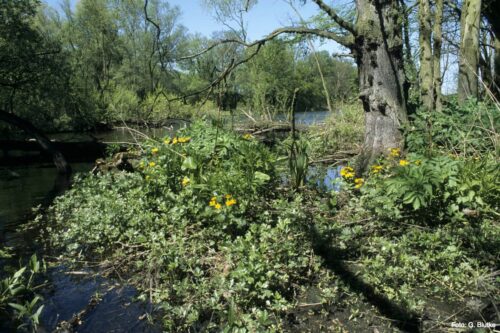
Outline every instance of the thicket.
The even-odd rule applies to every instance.
[[[360,177],[349,164],[343,167],[331,190],[317,188],[316,179],[307,177],[302,161],[308,164],[312,146],[305,135],[292,144],[286,141],[271,151],[250,134],[244,136],[200,122],[170,138],[144,143],[134,173],[111,173],[80,177],[72,190],[56,201],[49,214],[51,245],[64,251],[67,259],[98,258],[104,269],[125,274],[164,310],[164,323],[169,330],[200,329],[234,331],[280,330],[302,294],[311,286],[318,286],[320,301],[326,309],[343,294],[353,295],[341,273],[329,270],[322,254],[314,251],[322,243],[366,283],[400,307],[424,316],[439,301],[458,305],[456,319],[479,319],[499,301],[497,268],[499,263],[500,236],[498,205],[500,201],[500,172],[494,137],[483,135],[465,143],[445,145],[476,126],[474,122],[447,124],[448,109],[440,115],[432,115],[433,123],[452,128],[449,132],[437,131],[444,145],[428,142],[429,121],[415,121],[408,137],[410,150],[393,149]],[[469,104],[463,112],[469,112],[472,119],[495,119],[495,106]],[[352,124],[340,122],[337,128],[316,139],[315,144],[344,132],[347,139]],[[499,123],[495,120],[491,131],[496,132]],[[292,179],[290,188],[282,177]],[[360,315],[352,308],[354,321]],[[357,290],[353,299],[361,300]],[[463,147],[460,151],[449,147]]]
[[[144,11],[144,1],[82,0],[73,9],[69,2],[62,3],[62,14],[36,0],[24,1],[9,1],[0,10],[0,73],[4,81],[0,86],[0,107],[25,118],[44,130],[85,130],[101,124],[126,121],[141,122],[156,122],[172,117],[188,118],[203,111],[220,109],[227,110],[242,109],[256,117],[263,115],[268,116],[287,111],[294,107],[299,111],[324,110],[327,104],[316,66],[312,66],[314,57],[318,57],[332,100],[347,100],[356,94],[356,71],[352,62],[337,60],[325,52],[309,53],[290,43],[278,40],[267,43],[255,57],[230,74],[218,85],[208,89],[232,60],[242,59],[254,51],[231,45],[215,48],[194,58],[182,58],[202,51],[219,39],[235,37],[221,33],[210,39],[189,33],[186,28],[178,23],[181,14],[178,8],[165,2],[151,1],[148,5],[148,18]],[[160,27],[160,35],[154,24]]]

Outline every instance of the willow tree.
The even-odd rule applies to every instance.
[[[356,12],[354,21],[342,16],[337,11],[322,0],[312,0],[319,8],[336,25],[332,29],[295,26],[279,28],[263,38],[252,43],[232,40],[220,42],[237,42],[247,46],[257,47],[282,34],[308,34],[335,41],[351,51],[357,64],[359,90],[365,113],[365,129],[364,142],[358,165],[359,170],[365,170],[369,163],[382,154],[386,154],[390,148],[400,147],[404,144],[400,127],[407,122],[407,94],[408,86],[405,80],[403,65],[402,25],[400,2],[396,0],[355,0]],[[255,1],[233,0],[221,0],[217,3],[226,3],[230,1],[240,2],[242,9],[248,9],[248,4]]]
[[[461,12],[461,36],[459,60],[458,94],[458,98],[462,101],[470,97],[478,97],[479,87],[478,73],[479,57],[479,44],[481,13],[481,0],[464,0]]]

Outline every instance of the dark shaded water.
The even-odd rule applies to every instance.
[[[131,286],[121,286],[108,279],[90,277],[90,274],[81,276],[72,274],[62,267],[49,270],[47,274],[48,285],[42,292],[44,308],[40,320],[39,332],[51,332],[63,321],[69,321],[75,315],[83,311],[81,322],[74,330],[80,332],[161,332],[161,329],[145,320],[146,314],[151,312],[150,306],[142,302],[133,302],[138,293]],[[18,228],[33,218],[32,208],[39,205],[48,206],[56,196],[65,192],[65,182],[61,183],[53,164],[32,164],[28,166],[18,166],[0,167],[0,246],[7,246],[15,248],[17,253],[22,253],[28,257],[34,249],[29,242],[36,236],[17,231]],[[119,129],[114,131],[93,134],[94,137],[107,142],[132,142],[144,139],[127,130]],[[52,136],[52,138],[67,141],[89,140],[89,134],[64,133]],[[75,175],[82,172],[90,172],[94,163],[78,163],[71,165]],[[171,133],[172,129],[160,129],[140,130],[147,135],[161,137]],[[16,331],[14,327],[0,319],[0,333]],[[101,295],[94,306],[89,306],[96,295]],[[15,260],[12,265],[17,265]]]

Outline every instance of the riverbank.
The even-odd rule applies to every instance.
[[[162,321],[168,331],[205,330],[231,330],[299,331],[308,325],[321,331],[365,330],[375,328],[380,332],[397,330],[415,332],[434,328],[445,329],[448,320],[494,320],[497,284],[494,274],[497,261],[499,228],[495,221],[497,185],[473,194],[473,202],[483,202],[476,208],[480,217],[469,213],[470,206],[462,189],[470,180],[482,176],[469,170],[476,168],[493,168],[490,174],[499,177],[492,160],[486,157],[480,160],[442,155],[431,157],[394,150],[389,158],[380,161],[364,179],[354,177],[354,169],[345,166],[333,182],[340,185],[341,191],[318,191],[315,186],[283,185],[279,176],[288,166],[279,157],[288,145],[269,149],[249,135],[242,136],[204,124],[197,124],[172,137],[144,143],[140,171],[132,173],[112,172],[80,179],[72,190],[57,201],[49,214],[51,224],[47,231],[52,247],[61,249],[68,261],[95,259],[116,275],[131,277],[126,280],[143,291],[143,295],[166,310]],[[421,193],[416,184],[429,181]],[[408,202],[408,193],[413,193],[413,201]],[[432,200],[426,194],[431,188]]]

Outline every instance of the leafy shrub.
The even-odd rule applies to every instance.
[[[412,218],[422,224],[433,224],[464,220],[466,214],[476,215],[493,213],[498,207],[500,183],[500,170],[496,162],[492,159],[459,159],[448,156],[439,156],[428,158],[421,155],[410,154],[407,159],[383,161],[380,166],[382,171],[375,173],[361,189],[363,205],[371,210],[381,218],[396,220],[403,218]]]
[[[428,153],[434,150],[440,150],[466,156],[478,156],[484,153],[496,152],[498,157],[498,129],[500,125],[500,113],[498,109],[498,105],[491,105],[484,103],[479,103],[473,100],[469,100],[468,102],[460,104],[454,100],[446,106],[442,112],[429,111],[421,110],[414,114],[412,121],[406,130],[407,147],[411,152]]]
[[[41,296],[34,294],[35,284],[35,279],[38,274],[45,270],[45,263],[38,260],[36,255],[32,255],[28,263],[16,271],[13,272],[6,277],[0,280],[0,318],[5,315],[21,323],[16,330],[27,329],[34,332],[39,324],[39,317],[45,305],[40,305]],[[10,254],[4,250],[0,249],[0,259],[10,257]],[[4,274],[7,272],[0,272]]]
[[[149,142],[144,145],[142,158],[138,163],[139,173],[112,173],[79,178],[71,191],[57,200],[50,213],[52,221],[49,229],[54,247],[64,249],[69,258],[96,256],[119,271],[130,273],[135,284],[149,290],[149,294],[165,311],[164,323],[167,331],[186,331],[190,329],[214,331],[274,331],[280,326],[279,314],[289,308],[299,286],[312,277],[318,268],[311,262],[312,248],[307,240],[300,195],[293,200],[276,199],[275,155],[249,136],[245,138],[196,122],[192,127],[178,133],[178,137]]]

